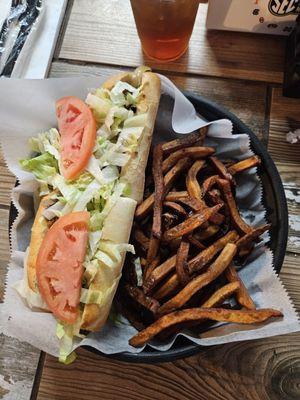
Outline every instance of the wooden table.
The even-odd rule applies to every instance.
[[[280,172],[285,188],[289,209],[290,229],[286,256],[280,276],[296,306],[300,311],[300,269],[299,264],[300,238],[300,144],[290,145],[285,140],[286,133],[300,127],[300,101],[282,97],[281,90],[285,43],[283,38],[227,32],[206,32],[204,25],[207,5],[201,3],[189,50],[181,59],[169,64],[157,63],[143,57],[128,0],[75,0],[69,4],[50,72],[51,77],[111,75],[120,70],[146,64],[170,77],[179,87],[205,96],[225,106],[250,126],[270,152]],[[37,369],[39,352],[26,344],[1,336],[0,371],[0,399],[29,399],[36,370],[37,372],[31,399],[47,400],[66,399],[187,399],[239,399],[248,400],[263,399],[281,400],[300,399],[300,333],[275,338],[200,349],[199,355],[170,363],[152,365],[123,363],[95,355],[80,349],[77,361],[70,366],[60,365],[54,357],[42,355]],[[0,256],[1,276],[0,297],[5,287],[3,283],[9,253],[7,228],[10,200],[10,191],[15,182],[2,160],[0,166]]]

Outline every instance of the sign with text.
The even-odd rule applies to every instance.
[[[262,33],[282,35],[288,35],[292,30],[295,24],[295,20],[300,11],[300,0],[210,0],[206,25],[208,29],[232,30],[258,33]]]

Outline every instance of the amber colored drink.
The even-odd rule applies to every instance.
[[[142,47],[147,56],[162,61],[170,61],[178,58],[186,51],[192,32],[199,4],[199,0],[131,0],[132,8],[139,36],[141,41]]]

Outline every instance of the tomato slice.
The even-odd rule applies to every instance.
[[[96,136],[96,123],[91,110],[89,108],[82,100],[76,97],[71,96],[62,98],[56,102],[56,113],[58,121],[58,126],[61,137],[60,141],[61,147],[61,163],[60,167],[63,175],[66,179],[74,179],[84,170],[88,163],[94,147]]]
[[[48,307],[57,318],[68,323],[74,323],[79,315],[79,305],[82,282],[83,266],[83,262],[85,257],[88,237],[88,229],[89,213],[85,211],[68,214],[60,218],[53,224],[44,237],[37,259],[36,268],[37,280],[40,292]]]

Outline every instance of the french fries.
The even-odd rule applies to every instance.
[[[233,294],[236,293],[240,286],[239,282],[235,281],[236,282],[231,282],[217,290],[216,292],[212,294],[212,296],[201,305],[201,308],[212,308],[220,306],[227,299]]]
[[[187,237],[187,238],[189,242],[197,248],[201,250],[204,250],[206,247],[198,240],[197,240],[192,234]]]
[[[216,157],[211,156],[209,159],[212,164],[217,171],[220,177],[227,180],[231,183],[233,183],[233,178],[231,174],[229,172],[224,164]]]
[[[215,213],[223,206],[218,205],[211,208],[207,208],[201,212],[193,215],[180,224],[170,229],[164,233],[163,237],[163,241],[167,242],[168,241],[172,240],[187,234],[191,232],[202,225]]]
[[[167,201],[174,202],[179,200],[180,199],[189,197],[187,191],[175,192],[177,191],[170,191],[165,197],[165,201]]]
[[[138,244],[144,252],[148,252],[147,251],[149,247],[149,238],[145,235],[143,231],[135,227],[133,237],[136,243],[138,243]]]
[[[190,279],[187,270],[187,261],[189,252],[190,242],[185,239],[183,239],[177,252],[176,261],[176,271],[179,282],[183,285],[187,283]]]
[[[252,310],[231,310],[215,308],[208,309],[196,308],[188,309],[173,312],[164,316],[156,321],[148,327],[135,335],[134,337],[129,340],[130,345],[136,347],[140,347],[149,342],[154,337],[165,329],[175,325],[191,321],[201,322],[207,319],[220,322],[228,322],[244,324],[248,324],[261,323],[271,318],[277,318],[282,317],[282,313],[279,311],[271,309],[263,309],[251,311]]]
[[[214,153],[215,149],[208,147],[188,147],[176,151],[176,152],[171,153],[169,157],[164,160],[163,165],[163,173],[165,173],[178,162],[181,158],[185,157],[189,157],[192,159],[199,159],[204,158]]]
[[[225,272],[225,276],[228,280],[230,282],[238,282],[239,284],[239,289],[237,290],[236,297],[237,302],[243,307],[244,307],[251,310],[256,309],[256,307],[244,284],[240,278],[234,266],[232,265],[231,264]]]
[[[240,248],[246,247],[250,244],[252,243],[258,238],[266,231],[270,229],[271,225],[270,224],[266,224],[266,225],[259,227],[255,229],[238,240],[237,245]]]
[[[196,144],[198,141],[203,142],[204,139],[207,133],[208,128],[206,127],[199,129],[199,131],[200,132],[192,133],[193,134],[183,136],[181,139],[176,139],[172,141],[164,143],[162,147],[163,149],[164,154],[168,154],[177,150]]]
[[[161,238],[162,226],[161,228],[162,212],[162,206],[164,195],[164,178],[162,172],[163,153],[161,143],[154,147],[153,160],[153,165],[152,169],[153,173],[155,189],[154,198],[153,222],[152,229],[152,235],[156,238],[160,240]]]
[[[234,197],[232,193],[230,182],[224,179],[218,179],[217,183],[224,196],[226,202],[228,206],[229,212],[231,216],[232,222],[236,229],[243,234],[251,233],[252,229],[241,217],[238,210]]]
[[[197,175],[203,166],[205,162],[204,160],[197,160],[197,162],[196,160],[190,169],[189,169],[186,180],[186,185],[188,193],[191,198],[195,198],[201,202],[203,208],[205,208],[205,204],[202,200],[202,195],[200,186],[197,179]]]
[[[239,237],[236,231],[232,230],[215,242],[210,246],[201,252],[188,263],[188,269],[190,273],[192,273],[200,270],[212,260],[216,254],[222,250],[226,245],[227,243],[232,242],[232,243],[236,242]]]
[[[185,217],[187,216],[187,212],[186,211],[181,205],[175,202],[167,201],[166,201],[163,203],[164,207],[168,208],[172,211],[181,216]]]
[[[159,308],[159,302],[156,300],[150,297],[145,295],[143,291],[137,287],[126,285],[125,288],[127,292],[128,295],[135,301],[148,310],[154,314],[156,314],[156,313]]]
[[[220,177],[218,176],[220,175],[213,175],[209,177],[204,181],[202,186],[203,196],[216,184]]]
[[[228,172],[232,175],[242,172],[246,170],[254,167],[260,165],[261,162],[259,157],[257,156],[252,156],[252,157],[234,164],[228,168]]]
[[[171,275],[157,291],[153,293],[153,297],[158,300],[161,300],[169,296],[174,293],[175,290],[178,289],[179,285],[180,285],[177,274],[176,273],[172,275]]]
[[[172,298],[160,307],[158,311],[159,315],[163,315],[171,312],[182,307],[193,295],[201,289],[206,286],[213,281],[229,266],[232,261],[237,249],[236,245],[228,242],[218,257],[210,266],[206,272],[198,276],[188,283],[176,296]]]
[[[270,229],[270,225],[251,227],[241,217],[235,199],[235,175],[260,164],[259,158],[255,156],[239,162],[232,160],[220,160],[214,155],[214,149],[203,144],[207,129],[155,147],[153,155],[152,176],[147,178],[146,199],[137,207],[132,237],[142,268],[142,278],[135,268],[126,264],[118,291],[125,296],[125,302],[130,310],[123,313],[141,331],[129,341],[132,346],[141,346],[160,333],[159,340],[184,328],[190,329],[206,320],[239,323],[254,323],[281,316],[281,312],[270,309],[258,311],[245,285],[240,278],[235,266],[242,262],[242,258],[249,254],[264,232]],[[235,309],[228,309],[227,301]],[[120,295],[116,298],[120,303]]]
[[[164,177],[164,183],[165,191],[169,191],[169,190],[176,179],[177,179],[181,172],[182,172],[190,166],[192,162],[189,158],[183,158],[178,161],[175,165]],[[151,194],[148,198],[141,203],[137,208],[135,215],[137,219],[140,219],[146,216],[148,212],[150,212],[153,207],[154,201],[154,194]]]
[[[143,286],[145,293],[149,293],[153,288],[167,276],[171,271],[175,270],[176,262],[176,253],[175,255],[165,261],[164,263],[157,267],[145,281],[143,285]]]

